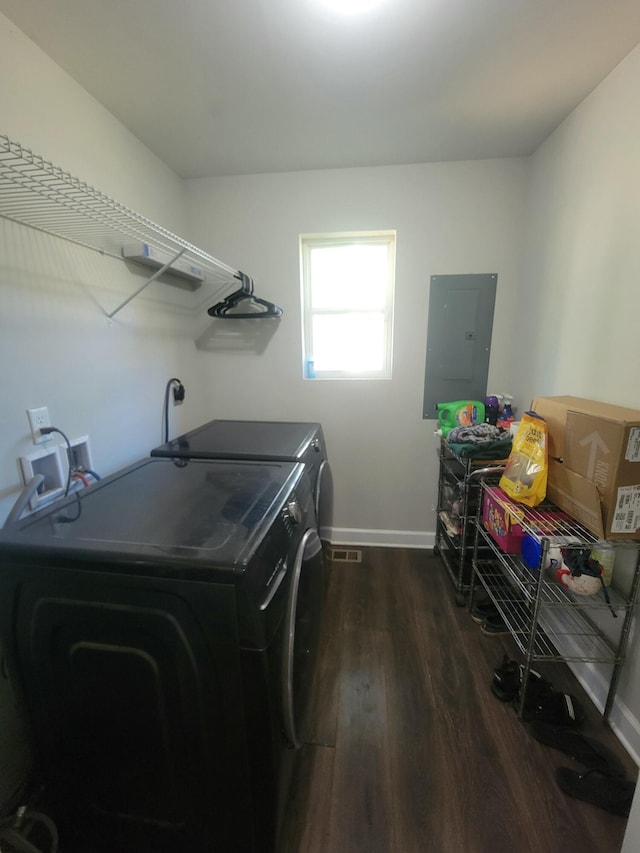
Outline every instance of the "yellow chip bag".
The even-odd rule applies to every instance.
[[[534,412],[525,412],[513,441],[512,448],[499,484],[501,489],[514,500],[532,507],[536,506],[543,501],[546,495],[548,468],[548,446],[546,421]]]

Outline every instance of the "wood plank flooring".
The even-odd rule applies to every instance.
[[[486,637],[464,609],[455,606],[453,588],[440,560],[427,551],[366,548],[361,563],[332,563],[314,700],[313,730],[302,751],[287,808],[279,853],[578,853],[618,853],[627,821],[561,793],[553,774],[558,765],[583,769],[564,754],[536,742],[509,704],[500,703],[489,690],[492,674],[503,653],[520,658],[510,637]],[[607,743],[623,761],[629,778],[636,778],[637,769],[564,664],[536,667],[556,686],[582,699],[588,718],[582,731]]]

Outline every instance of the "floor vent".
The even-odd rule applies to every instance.
[[[362,551],[358,549],[347,549],[343,548],[329,547],[327,550],[327,559],[333,562],[362,562]]]

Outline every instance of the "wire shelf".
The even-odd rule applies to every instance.
[[[522,654],[527,657],[533,639],[531,659],[538,661],[563,661],[613,663],[620,659],[615,647],[585,615],[585,610],[595,607],[609,609],[606,604],[595,599],[579,603],[564,601],[564,607],[569,603],[574,606],[563,611],[562,625],[543,610],[545,606],[561,603],[558,599],[541,594],[537,626],[532,624],[532,618],[535,596],[535,588],[524,589],[519,583],[513,583],[495,563],[491,560],[476,562],[476,572],[483,586],[500,611],[502,617]],[[628,605],[618,605],[614,611],[624,611]],[[543,583],[543,588],[548,592],[554,584]],[[561,596],[563,591],[558,583],[558,592]]]
[[[583,544],[595,544],[599,539],[569,515],[546,500],[536,507],[529,507],[511,500],[500,488],[483,482],[484,491],[499,505],[510,518],[512,523],[520,525],[524,533],[534,536],[540,541],[543,537],[548,539],[550,543],[559,542],[566,544],[567,538],[573,538]]]
[[[479,526],[478,533],[481,540],[492,552],[492,559],[486,566],[493,565],[496,576],[507,576],[512,586],[519,590],[528,600],[533,600],[538,592],[538,584],[540,603],[552,607],[579,607],[584,610],[599,609],[613,610],[617,612],[624,611],[632,606],[632,601],[613,586],[607,587],[610,603],[606,602],[600,590],[597,594],[586,596],[576,595],[556,581],[539,576],[540,569],[529,569],[518,555],[505,554],[498,549],[487,531]],[[483,565],[483,571],[487,570]]]
[[[238,286],[238,271],[159,225],[121,204],[6,136],[0,133],[0,215],[12,220],[113,257],[123,259],[123,247],[132,244],[149,245],[163,257],[160,272],[172,272],[170,265],[179,261],[181,267],[196,268],[204,281],[223,287],[229,285]],[[177,266],[173,271],[176,275],[180,274]]]
[[[640,548],[636,548],[634,573],[627,594],[612,585],[592,595],[580,595],[561,585],[545,567],[550,545],[560,546],[565,559],[569,548],[590,550],[599,539],[568,515],[547,500],[534,509],[513,502],[498,488],[483,483],[483,499],[492,501],[486,517],[493,533],[484,527],[485,514],[477,520],[474,540],[473,569],[470,602],[472,607],[475,582],[479,583],[488,594],[525,660],[523,677],[526,682],[532,662],[549,661],[606,664],[611,666],[608,690],[603,712],[604,720],[609,719],[630,634],[631,622],[640,584]],[[519,525],[521,534],[535,537],[540,544],[539,565],[532,569],[520,554],[504,553],[493,536],[511,549],[516,543],[506,535],[515,525]],[[518,712],[522,717],[524,705],[524,692],[521,697]],[[496,513],[493,522],[490,514],[493,509]]]

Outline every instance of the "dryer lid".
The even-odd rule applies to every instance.
[[[185,457],[190,458],[238,458],[262,460],[301,460],[310,443],[316,438],[322,438],[321,426],[317,423],[294,422],[214,420],[152,450],[151,456]]]
[[[65,554],[75,560],[86,559],[130,564],[129,571],[143,571],[143,565],[153,572],[206,579],[213,572],[244,572],[251,557],[286,504],[304,471],[303,464],[288,462],[261,462],[210,460],[173,460],[149,458],[135,464],[21,522],[18,526],[0,531],[0,551],[38,551],[39,559],[60,560]]]

